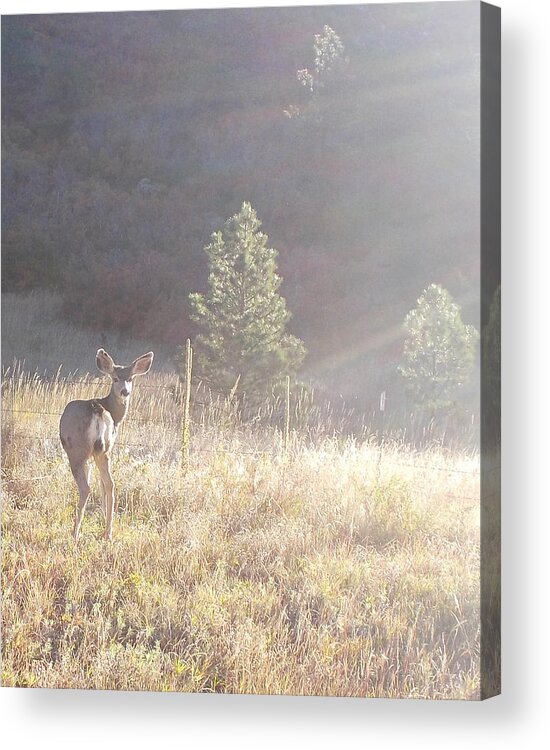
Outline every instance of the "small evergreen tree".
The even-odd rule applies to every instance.
[[[473,326],[467,325],[462,321],[460,307],[452,299],[450,293],[439,285],[432,284],[422,293],[415,308],[407,314],[404,324],[407,335],[404,346],[403,363],[398,369],[405,380],[407,389],[417,405],[433,415],[438,411],[446,410],[454,403],[462,388],[470,378],[474,365],[478,332]]]
[[[200,333],[195,342],[197,371],[211,386],[225,393],[231,392],[238,380],[238,391],[252,398],[263,395],[279,384],[285,376],[295,374],[305,355],[304,343],[284,330],[291,316],[287,309],[285,300],[278,292],[282,280],[277,273],[277,250],[267,247],[268,237],[259,231],[261,224],[252,206],[245,202],[240,211],[226,222],[222,231],[215,232],[205,250],[209,261],[208,292],[191,294],[190,299],[193,320],[198,324]]]

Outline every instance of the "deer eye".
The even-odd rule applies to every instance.
[[[113,382],[119,382],[119,378],[117,377],[113,377]]]

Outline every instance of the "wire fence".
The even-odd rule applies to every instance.
[[[56,381],[46,377],[43,378],[37,375],[33,376],[30,376],[29,382],[33,382],[46,385],[50,385],[55,382],[60,383],[63,385],[86,385],[84,386],[96,385],[100,386],[105,384],[105,378],[97,377],[92,377],[76,380],[69,378],[62,378]],[[144,388],[166,390],[171,390],[178,387],[178,384],[170,385],[150,383],[140,383],[139,387]],[[4,376],[4,383],[8,382],[10,378],[18,376],[10,376],[9,373]]]
[[[248,455],[266,455],[275,452],[261,449],[255,450],[214,448],[210,449],[198,447],[194,447],[192,452],[205,453],[230,453]],[[15,438],[25,440],[48,441],[59,442],[59,435],[39,435],[17,432]],[[138,447],[151,449],[151,442],[146,443],[130,441],[121,441],[117,440],[114,447]],[[174,442],[177,440],[174,437]]]
[[[183,465],[189,460],[189,452],[200,454],[236,454],[252,456],[272,456],[286,454],[291,443],[290,385],[287,380],[286,398],[278,405],[284,410],[283,421],[279,428],[281,445],[258,449],[251,449],[242,445],[236,448],[218,446],[210,448],[199,445],[193,440],[189,441],[189,425],[204,429],[203,419],[193,419],[189,407],[190,389],[187,385],[192,382],[192,350],[188,347],[187,373],[185,383],[181,378],[171,384],[139,382],[139,388],[165,392],[171,395],[175,404],[179,404],[181,408],[175,409],[173,417],[168,425],[160,423],[158,418],[148,418],[130,414],[123,424],[119,438],[115,444],[116,448],[136,448],[152,450],[151,441],[146,442],[124,439],[126,428],[135,424],[174,428],[172,444],[180,450]],[[2,407],[2,414],[20,418],[25,416],[59,418],[62,412],[43,409],[19,408],[15,406],[16,375],[3,379],[2,390],[10,405]],[[487,470],[480,471],[478,467],[463,469],[420,462],[416,457],[414,461],[388,461],[392,466],[419,471],[433,471],[449,475],[487,476],[500,470],[500,466],[494,466]],[[69,385],[89,387],[106,385],[103,378],[64,378],[54,381],[32,376],[23,382],[24,387],[42,386],[46,388],[57,385],[64,386]],[[14,429],[14,440],[60,443],[58,434],[37,434]],[[203,401],[197,397],[202,383],[195,381],[193,407],[212,410],[216,397],[227,405],[227,399],[220,394]],[[53,476],[53,473],[32,477],[3,477],[3,482],[30,481],[42,481]],[[378,472],[382,458],[382,449],[387,439],[379,431],[375,436],[378,447]],[[466,499],[474,500],[479,498],[462,496]]]
[[[401,469],[412,469],[418,471],[440,472],[447,475],[457,475],[480,476],[480,469],[473,468],[468,470],[448,467],[440,467],[430,464],[421,464],[417,462],[399,462],[391,461],[392,466]],[[198,447],[194,447],[191,452],[222,455],[227,454],[234,454],[259,457],[260,456],[276,456],[276,450],[256,450],[217,448],[210,449]],[[21,483],[50,481],[66,464],[60,464],[49,473],[35,476],[7,476],[2,470],[2,483],[9,485]],[[38,435],[18,432],[16,436],[17,440],[59,442],[59,437],[51,435]],[[466,501],[475,503],[480,500],[480,494],[472,495],[461,494],[454,492],[443,492],[443,496],[450,499]],[[131,441],[117,441],[114,447],[119,448],[127,447],[151,449],[151,444]],[[498,490],[488,494],[484,494],[483,499],[486,501],[498,494]],[[495,467],[483,472],[484,476],[500,470],[500,467]]]
[[[487,470],[476,467],[465,469],[438,466],[427,463],[422,463],[417,460],[396,462],[392,459],[390,463],[401,468],[430,471],[434,471],[446,474],[477,475],[482,474],[486,476],[501,470],[501,466],[493,466]],[[278,453],[277,449],[258,449],[254,450],[239,448],[205,448],[198,446],[193,446],[192,453],[231,454],[254,455],[274,455]],[[35,441],[45,441],[59,443],[59,435],[55,434],[47,435],[22,432],[18,430],[15,434],[16,440]],[[41,412],[30,410],[14,410],[3,408],[3,414],[7,413],[52,416],[61,417],[61,412]],[[134,447],[151,449],[151,443],[122,440],[117,440],[114,447]],[[128,422],[138,422],[154,424],[154,420],[146,420],[138,418],[128,419]],[[174,435],[174,442],[179,442],[179,436]],[[199,421],[193,423],[199,426]]]

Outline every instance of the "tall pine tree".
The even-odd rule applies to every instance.
[[[209,245],[205,248],[209,262],[208,293],[190,294],[193,321],[197,322],[200,332],[195,341],[197,373],[214,388],[226,393],[233,389],[238,379],[238,392],[252,398],[266,394],[271,388],[279,386],[286,375],[294,376],[305,355],[305,348],[301,340],[285,331],[291,315],[287,309],[285,300],[278,292],[282,280],[277,273],[277,250],[267,247],[268,236],[259,231],[261,223],[251,205],[245,201],[238,213],[225,222],[224,229],[213,234]]]
[[[432,415],[450,408],[472,375],[479,335],[475,328],[462,322],[460,306],[454,302],[449,292],[438,284],[431,284],[418,299],[417,306],[407,314],[404,324],[407,335],[404,346],[403,363],[398,369],[405,380],[407,390],[417,405]]]

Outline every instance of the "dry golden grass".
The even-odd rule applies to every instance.
[[[69,399],[105,393],[105,384],[74,384],[59,380],[50,383],[11,371],[5,381],[3,430],[3,585],[2,618],[3,684],[18,686],[476,699],[479,695],[479,460],[474,454],[447,455],[437,450],[416,453],[402,445],[386,445],[380,451],[375,443],[334,437],[312,442],[294,434],[288,455],[283,455],[278,429],[239,424],[231,410],[219,405],[195,409],[189,471],[180,470],[181,409],[168,387],[173,377],[158,374],[139,381],[113,460],[118,503],[112,544],[100,539],[104,521],[96,501],[91,501],[77,545],[70,536],[77,492],[56,435],[58,414]]]

